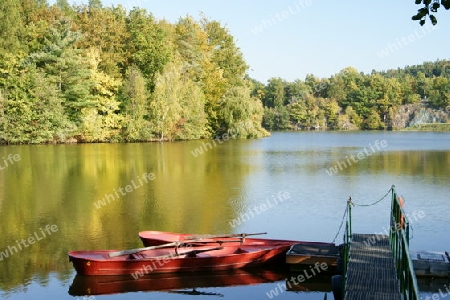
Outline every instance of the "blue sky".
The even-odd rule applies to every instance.
[[[103,0],[104,7],[121,4],[128,9],[136,6],[145,8],[157,18],[175,22],[181,17],[188,14],[198,19],[201,11],[211,19],[217,20],[229,28],[250,67],[250,76],[264,83],[271,77],[280,77],[286,80],[304,79],[307,74],[313,74],[319,77],[329,77],[346,67],[351,66],[362,72],[369,73],[373,70],[383,70],[417,64],[427,61],[450,58],[450,43],[448,39],[450,31],[450,11],[441,10],[437,13],[438,23],[437,27],[422,27],[410,18],[420,7],[414,4],[414,0],[380,1],[284,0],[273,1],[212,0]],[[78,4],[88,2],[79,0],[74,2]]]

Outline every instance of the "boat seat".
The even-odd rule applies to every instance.
[[[146,258],[146,255],[138,253],[132,253],[134,254],[129,254],[127,258],[128,259],[141,259]]]

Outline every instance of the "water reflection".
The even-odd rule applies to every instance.
[[[288,276],[288,272],[283,269],[249,269],[245,270],[238,270],[207,272],[198,272],[190,274],[161,274],[147,275],[135,280],[131,275],[125,276],[84,276],[76,275],[69,290],[69,294],[75,296],[112,294],[141,291],[160,291],[177,293],[196,294],[198,295],[206,292],[202,292],[202,289],[214,287],[227,287],[245,285],[252,285],[283,280]]]
[[[83,276],[77,275],[74,279],[69,289],[69,294],[73,296],[84,296],[117,294],[133,292],[161,292],[186,295],[206,295],[223,297],[223,294],[217,292],[211,288],[257,285],[265,283],[273,283],[266,286],[265,290],[267,295],[281,294],[287,292],[320,292],[331,293],[331,274],[322,274],[309,278],[302,282],[291,283],[290,278],[298,273],[291,273],[284,268],[252,268],[254,269],[205,272],[198,272],[191,274],[161,274],[147,275],[136,280],[131,275],[115,276]]]
[[[450,247],[444,228],[448,227],[448,202],[450,170],[450,134],[381,132],[375,133],[274,133],[270,138],[248,141],[228,141],[195,157],[192,153],[203,141],[171,143],[16,146],[0,146],[0,158],[18,154],[22,159],[0,171],[0,291],[15,299],[29,298],[37,287],[48,289],[47,294],[65,294],[74,274],[66,254],[71,250],[96,249],[122,249],[139,247],[140,243],[137,233],[144,230],[155,230],[192,233],[269,232],[269,238],[293,239],[311,241],[328,241],[333,238],[340,223],[345,201],[351,193],[358,202],[369,203],[378,200],[394,183],[407,200],[408,211],[425,210],[426,218],[415,227],[413,243],[416,249],[449,251]],[[388,211],[383,212],[384,207],[355,211],[355,228],[361,232],[379,232],[388,222]],[[229,223],[253,206],[280,192],[290,192],[291,199],[235,227]],[[348,155],[356,154],[376,140],[387,140],[388,146],[330,176],[326,171]],[[151,172],[155,174],[155,179],[98,208],[93,204],[123,187],[124,188],[139,176]],[[58,231],[42,240],[18,251],[9,252],[9,248],[51,224],[58,225]],[[323,295],[314,299],[323,299]]]

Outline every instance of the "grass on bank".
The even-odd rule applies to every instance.
[[[450,123],[426,123],[422,124],[419,124],[414,126],[408,127],[403,129],[403,131],[429,131],[446,132],[450,132]]]

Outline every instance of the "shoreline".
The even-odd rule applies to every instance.
[[[269,131],[269,135],[265,136],[258,137],[252,139],[260,139],[270,137],[271,132],[450,132],[450,123],[427,123],[421,125],[399,129],[379,130],[364,130],[360,129],[354,130],[313,130],[315,129],[307,130],[278,130],[270,132]],[[163,140],[155,139],[139,141],[112,141],[94,142],[74,141],[74,139],[70,139],[65,142],[34,143],[22,143],[18,144],[10,143],[0,143],[0,146],[7,146],[30,145],[67,145],[90,144],[121,144],[144,143],[170,143],[192,141],[209,141],[218,140],[213,138],[207,139],[200,139],[178,140]],[[251,140],[249,139],[241,138],[240,140]],[[228,140],[235,140],[233,138]]]

